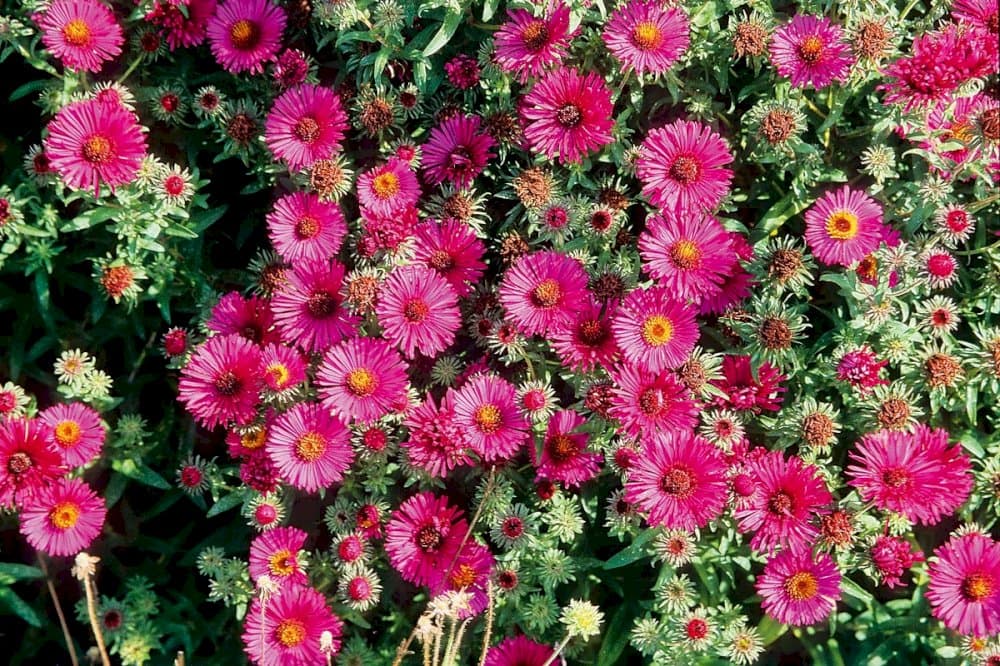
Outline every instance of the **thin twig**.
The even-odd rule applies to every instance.
[[[568,643],[570,639],[570,635],[568,633],[565,638],[560,642],[551,656],[544,662],[542,666],[551,666]]]
[[[40,566],[46,579],[47,587],[54,604],[69,654],[72,666],[79,666],[78,660],[62,607],[46,565],[41,553],[36,553]]]
[[[87,599],[87,609],[91,625],[97,644],[103,666],[110,666],[111,662],[107,651],[103,635],[97,614],[96,591],[96,585],[93,580],[93,576],[87,576],[84,581],[84,585]]]
[[[483,642],[480,658],[478,662],[479,666],[484,666],[489,651],[494,615],[494,591],[492,579],[487,580],[487,596],[486,623],[484,631]]]

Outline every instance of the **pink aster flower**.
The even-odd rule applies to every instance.
[[[434,186],[448,180],[461,190],[470,187],[473,181],[484,169],[489,159],[496,156],[491,150],[495,143],[491,136],[481,130],[480,117],[460,114],[445,120],[431,130],[428,140],[422,147],[424,176],[427,182]]]
[[[832,502],[832,497],[816,467],[805,463],[794,455],[786,460],[780,451],[772,451],[748,462],[748,473],[756,482],[756,492],[745,500],[735,513],[741,532],[755,531],[750,547],[759,552],[772,553],[779,547],[786,549],[809,548],[820,533],[813,523],[816,517],[828,512],[826,506]]]
[[[997,71],[998,47],[996,35],[967,25],[946,25],[943,29],[922,35],[915,39],[912,46],[912,55],[900,58],[890,65],[885,72],[888,80],[877,88],[885,93],[885,102],[889,104],[901,104],[906,111],[948,100],[963,85],[969,81]]]
[[[965,635],[983,638],[995,636],[1000,632],[1000,543],[986,535],[976,532],[953,537],[946,543],[936,550],[928,569],[930,580],[926,596],[931,605],[932,614],[951,629]]]
[[[187,0],[182,3],[171,0],[156,0],[151,11],[146,15],[145,20],[160,28],[171,51],[184,47],[194,47],[202,44],[206,37],[208,21],[215,13],[217,6],[217,0]]]
[[[695,121],[677,120],[672,123],[650,131],[641,145],[636,165],[636,172],[643,185],[643,194],[654,204],[666,209],[685,209],[696,211],[714,210],[728,193],[733,171],[723,167],[733,161],[729,147],[720,135],[707,126]]]
[[[418,350],[423,355],[431,357],[449,347],[454,340],[455,333],[461,326],[461,317],[458,306],[458,297],[448,281],[434,270],[418,265],[397,267],[383,282],[380,287],[376,311],[385,339],[402,349],[406,356],[412,358]]]
[[[812,205],[805,215],[806,225],[805,238],[813,254],[824,264],[847,266],[861,259],[878,248],[883,236],[882,207],[862,191],[852,189],[845,184],[841,189],[826,193]]]
[[[616,10],[605,25],[603,39],[609,51],[628,69],[634,69],[639,75],[647,73],[657,75],[667,71],[689,47],[689,25],[687,17],[683,10],[677,7],[668,7],[653,0],[633,0]]]
[[[263,345],[280,341],[280,336],[274,328],[274,318],[267,300],[256,296],[244,297],[238,292],[233,291],[223,295],[212,311],[206,326],[209,330],[221,335],[240,335],[254,344]]]
[[[944,289],[955,283],[958,278],[958,263],[954,256],[947,250],[938,248],[931,248],[922,254],[920,258],[921,263],[920,270],[921,275],[932,289]]]
[[[32,547],[49,555],[56,556],[74,555],[87,548],[100,533],[103,526],[106,513],[105,503],[83,480],[64,478],[49,486],[44,487],[26,500],[20,511],[20,530]]]
[[[833,559],[826,552],[815,556],[807,549],[783,551],[769,560],[757,580],[756,588],[762,599],[762,608],[767,615],[781,623],[796,626],[809,625],[825,620],[834,610],[841,595],[841,575]]]
[[[635,366],[625,364],[610,373],[615,384],[609,415],[621,422],[623,431],[631,437],[650,436],[658,432],[682,431],[693,427],[697,420],[697,408],[688,390],[671,372],[656,374]]]
[[[477,60],[473,57],[464,53],[460,53],[444,64],[444,68],[449,81],[453,86],[461,90],[467,90],[475,86],[479,83],[481,73]]]
[[[249,559],[249,571],[252,581],[257,582],[264,574],[273,581],[283,587],[287,584],[308,585],[308,579],[298,558],[307,538],[307,533],[294,527],[274,527],[257,536],[250,544]]]
[[[494,36],[495,60],[503,70],[518,74],[522,84],[532,77],[538,77],[549,67],[562,61],[567,53],[569,40],[572,36],[569,31],[570,12],[569,7],[557,0],[549,3],[545,16],[536,18],[530,11],[523,9],[508,9],[508,19]]]
[[[68,186],[77,189],[93,190],[99,196],[101,182],[112,187],[129,183],[135,179],[146,150],[146,139],[134,114],[120,105],[93,100],[85,100],[69,104],[58,112],[48,126],[48,135],[44,141],[45,152],[53,168]]]
[[[339,150],[348,124],[346,115],[341,105],[340,98],[331,89],[311,84],[302,84],[285,92],[276,99],[266,120],[265,141],[276,159],[285,160],[290,170],[299,170],[310,167],[318,160],[330,158]]]
[[[38,22],[42,32],[42,43],[49,52],[60,60],[67,69],[80,71],[99,72],[105,62],[113,60],[120,54],[124,38],[123,32],[111,9],[98,0],[56,0],[45,9]]]
[[[646,219],[646,230],[640,235],[638,243],[645,271],[678,298],[700,302],[706,297],[718,293],[727,276],[733,272],[735,263],[730,235],[713,216],[681,214],[669,217],[653,216]]]
[[[227,0],[218,6],[215,13],[207,23],[207,34],[212,52],[219,64],[229,72],[236,74],[246,72],[256,74],[262,72],[264,63],[274,58],[281,46],[282,34],[286,25],[286,15],[283,9],[269,0]]]
[[[470,286],[478,283],[485,269],[485,264],[482,259],[486,251],[485,246],[468,224],[454,219],[449,219],[442,221],[428,220],[417,226],[414,232],[414,262],[423,264],[433,269],[447,279],[459,297],[464,297],[471,291]]]
[[[951,7],[951,13],[955,20],[965,22],[997,36],[1000,29],[1000,20],[998,20],[998,4],[996,0],[955,0]]]
[[[471,596],[468,607],[457,614],[459,618],[470,618],[483,612],[489,602],[487,587],[490,580],[495,562],[493,555],[487,547],[471,541],[463,547],[454,565],[447,570],[447,576],[431,589],[434,596],[450,591],[463,591]]]
[[[499,289],[499,298],[511,319],[525,335],[545,334],[566,326],[572,321],[575,308],[588,297],[587,287],[588,279],[587,273],[578,260],[555,251],[541,251],[522,256],[505,273]]]
[[[577,163],[590,153],[612,142],[611,130],[614,124],[612,117],[613,105],[610,91],[599,73],[592,71],[582,75],[574,68],[560,68],[541,79],[522,100],[521,113],[526,121],[524,132],[532,150],[549,158],[556,158],[562,163]]]
[[[923,560],[923,555],[918,551],[913,551],[910,543],[902,538],[881,535],[876,538],[869,551],[870,558],[884,584],[891,589],[902,584],[902,577],[914,564]]]
[[[458,550],[468,527],[461,510],[450,505],[446,497],[438,497],[428,491],[408,498],[393,514],[386,528],[385,550],[392,566],[397,569],[403,579],[418,585],[437,586],[443,579],[446,571]]]
[[[84,403],[72,403],[55,405],[44,410],[38,414],[38,419],[51,429],[51,441],[62,456],[63,463],[69,468],[80,467],[88,463],[99,455],[105,441],[106,431],[100,420],[100,415],[93,409]]]
[[[315,403],[300,403],[278,416],[270,426],[267,435],[266,450],[281,474],[291,485],[307,492],[314,492],[342,480],[354,457],[353,449],[350,445],[350,433],[345,425],[327,409]]]
[[[373,422],[394,411],[401,411],[407,404],[407,379],[404,362],[397,351],[383,340],[370,338],[351,338],[332,347],[327,351],[317,372],[316,383],[323,406],[346,421]]]
[[[849,43],[844,40],[842,29],[827,18],[804,15],[796,15],[791,21],[775,30],[772,36],[769,50],[772,64],[780,75],[790,79],[793,86],[801,88],[808,86],[821,90],[835,81],[845,82],[854,61]]]
[[[674,298],[671,290],[661,287],[654,287],[646,290],[637,289],[628,294],[616,312],[612,325],[615,338],[626,360],[637,366],[654,373],[676,368],[683,364],[694,347],[700,335],[695,318],[695,310],[690,306]]]
[[[838,380],[848,382],[862,397],[870,394],[874,387],[888,384],[888,381],[880,376],[882,369],[889,364],[887,360],[879,360],[872,349],[866,346],[846,352],[839,361],[836,368],[836,375]]]
[[[291,344],[296,344],[309,351],[321,351],[356,331],[359,318],[351,314],[343,305],[344,297],[342,293],[344,266],[337,261],[303,261],[295,264],[292,271],[286,272],[287,283],[272,297],[272,307],[275,317],[275,323],[284,342]]]
[[[646,513],[650,526],[662,526],[672,529],[692,530],[703,527],[721,515],[727,501],[726,465],[718,448],[688,430],[648,437],[636,462],[628,471],[624,499]]]
[[[779,385],[786,378],[778,369],[765,361],[754,371],[749,355],[727,355],[723,360],[722,368],[723,378],[711,383],[723,392],[724,396],[717,396],[714,403],[718,406],[758,414],[764,411],[779,411],[786,388]]]
[[[249,423],[256,415],[262,383],[262,359],[259,347],[237,334],[211,337],[198,347],[182,371],[179,386],[179,398],[198,423],[209,429],[230,423],[241,425]]]
[[[420,187],[415,175],[406,162],[397,158],[392,158],[383,165],[370,169],[359,176],[357,183],[358,202],[373,215],[391,217],[409,206],[415,205],[420,196]]]
[[[347,226],[339,206],[334,202],[323,202],[315,193],[297,192],[282,197],[276,201],[272,210],[266,217],[269,237],[277,252],[287,261],[294,262],[305,260],[326,260],[335,257],[347,232]]]
[[[25,500],[58,479],[65,471],[60,453],[52,443],[52,434],[46,423],[39,419],[27,419],[17,418],[0,422],[0,507],[20,507]]]
[[[847,469],[847,474],[865,502],[873,502],[878,508],[902,514],[915,523],[933,525],[959,508],[969,496],[973,485],[970,462],[960,446],[949,446],[947,430],[931,429],[920,423],[913,432],[888,431],[884,430],[864,436],[850,454],[851,464]]]
[[[612,323],[615,311],[614,307],[603,308],[594,298],[588,296],[582,303],[578,303],[574,318],[569,324],[550,334],[550,344],[559,355],[563,365],[572,370],[588,372],[599,366],[609,368],[619,355],[620,350],[613,334]]]
[[[450,389],[441,401],[440,406],[435,405],[434,397],[428,395],[422,404],[409,411],[404,423],[410,436],[399,445],[407,451],[407,459],[411,464],[421,468],[433,477],[444,478],[453,468],[472,464],[472,459],[468,456],[469,443],[465,432],[456,421],[454,407],[454,392]]]
[[[551,646],[538,643],[523,635],[509,637],[489,649],[483,666],[543,666],[550,661],[554,651]]]
[[[259,597],[255,597],[246,618],[242,637],[245,651],[251,660],[259,666],[295,666],[307,664],[326,664],[328,657],[340,651],[343,623],[330,609],[323,594],[312,588],[304,585],[290,585],[263,604]],[[330,645],[323,646],[323,634],[329,634]]]
[[[267,388],[272,392],[279,393],[293,389],[304,383],[306,379],[307,363],[303,356],[298,350],[279,344],[269,344],[262,351],[262,363],[264,380]]]
[[[569,410],[559,410],[551,417],[542,444],[540,456],[535,446],[529,446],[532,462],[536,468],[536,476],[537,480],[546,479],[561,483],[568,487],[578,487],[595,476],[599,472],[602,455],[587,450],[589,435],[578,430],[585,423],[585,419],[576,412]]]
[[[491,375],[479,374],[466,381],[455,397],[455,422],[466,432],[471,448],[488,463],[513,457],[526,441],[529,426],[517,407],[515,387],[506,380]]]

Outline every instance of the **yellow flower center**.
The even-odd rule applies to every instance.
[[[257,45],[261,37],[259,25],[247,19],[241,19],[232,25],[230,32],[230,36],[232,44],[236,49],[243,50],[247,50],[251,49]]]
[[[858,220],[857,216],[849,211],[841,210],[833,213],[828,219],[826,223],[826,229],[830,238],[837,240],[849,240],[855,237],[858,232]]]
[[[66,530],[75,526],[79,519],[80,515],[80,506],[74,502],[68,501],[63,501],[54,505],[49,514],[49,519],[52,526],[61,530]]]
[[[476,578],[474,569],[470,566],[466,564],[461,564],[455,569],[451,575],[451,583],[453,588],[457,589],[461,589],[469,587],[474,583]]]
[[[661,346],[669,342],[673,337],[673,326],[671,322],[668,318],[661,315],[652,315],[645,320],[642,329],[642,339],[649,345],[655,347]]]
[[[304,623],[300,620],[292,618],[281,620],[275,631],[275,639],[282,645],[288,648],[294,648],[301,644],[306,639],[306,631]]]
[[[645,51],[650,51],[654,50],[660,46],[663,40],[662,32],[658,26],[651,22],[640,22],[634,28],[632,32],[632,40],[634,45],[639,49]]]
[[[65,448],[74,446],[79,442],[82,432],[78,423],[71,420],[65,420],[58,423],[54,430],[55,438],[58,444]]]
[[[674,243],[669,250],[669,255],[672,262],[676,267],[686,271],[697,267],[700,263],[702,253],[696,243],[686,239],[681,239]]]
[[[266,372],[272,379],[275,386],[282,388],[289,381],[290,373],[287,367],[282,363],[276,362],[267,366]]]
[[[355,396],[360,397],[366,397],[371,395],[375,392],[377,385],[377,381],[375,375],[369,370],[365,368],[357,368],[348,373],[346,380],[346,386],[349,392]]]
[[[799,55],[804,62],[808,64],[815,64],[821,59],[823,50],[823,42],[818,36],[810,35],[803,40],[799,45],[798,49]]]
[[[974,137],[972,125],[966,121],[962,121],[952,124],[950,129],[943,134],[943,138],[945,142],[953,140],[961,143],[966,146]]]
[[[262,428],[245,434],[241,436],[240,442],[243,447],[250,450],[254,450],[258,449],[264,445],[266,440],[266,430]]]
[[[73,19],[66,24],[62,29],[63,36],[67,43],[76,47],[82,47],[87,45],[91,42],[92,33],[90,28],[84,20],[80,19]]]
[[[88,163],[100,165],[110,161],[113,154],[113,149],[110,140],[99,134],[91,135],[83,144],[82,149],[82,156]]]
[[[295,447],[296,455],[302,460],[306,462],[314,462],[323,455],[327,447],[327,442],[324,436],[315,432],[308,432],[297,440]]]
[[[288,576],[295,572],[296,559],[288,549],[282,549],[273,554],[269,559],[268,566],[272,574],[278,576]]]
[[[815,576],[808,572],[798,572],[789,577],[785,582],[785,590],[791,599],[798,601],[804,601],[809,600],[815,597],[818,591],[818,582]]]
[[[400,190],[400,182],[398,177],[392,172],[386,172],[374,177],[372,184],[372,189],[375,195],[379,198],[385,200],[389,199],[397,194]]]
[[[502,420],[502,415],[500,410],[495,404],[487,404],[479,407],[474,414],[474,421],[478,429],[485,434],[494,434],[499,430]]]
[[[555,280],[550,278],[540,282],[531,293],[531,299],[534,304],[539,307],[548,308],[553,307],[561,301],[562,297],[562,293],[559,283]]]
[[[975,602],[980,602],[990,597],[994,591],[994,581],[989,575],[982,573],[973,573],[963,580],[961,588],[963,596],[970,601]]]

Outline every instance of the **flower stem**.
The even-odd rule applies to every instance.
[[[87,606],[88,614],[93,632],[95,637],[103,666],[110,666],[111,662],[107,651],[97,614],[96,591],[96,585],[92,576],[87,576],[84,583],[87,600]]]
[[[564,638],[558,645],[553,653],[541,666],[551,666],[568,643],[571,637],[568,633]]]
[[[71,635],[68,628],[64,613],[53,583],[48,571],[45,561],[41,553],[36,553],[37,558],[46,580],[48,591],[53,601],[70,658],[72,666],[79,666],[79,664]]]

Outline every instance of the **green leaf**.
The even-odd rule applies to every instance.
[[[8,101],[13,102],[37,91],[44,89],[48,85],[49,79],[41,79],[39,80],[31,81],[24,84],[15,89],[8,97]]]
[[[27,623],[35,627],[39,627],[43,626],[43,620],[31,606],[17,595],[10,588],[0,588],[0,604],[5,606]]]
[[[659,531],[655,529],[647,529],[632,541],[630,545],[607,560],[602,568],[607,569],[614,569],[628,565],[647,556],[645,545],[654,538]]]
[[[242,504],[244,500],[244,495],[240,492],[235,492],[221,498],[206,512],[206,517],[213,517],[230,510]]]
[[[463,16],[461,12],[449,12],[445,16],[440,28],[431,39],[427,46],[423,49],[423,56],[429,57],[444,47],[455,33],[461,21]]]
[[[620,663],[621,655],[629,641],[628,636],[632,623],[633,616],[631,606],[623,605],[616,611],[608,624],[602,638],[602,646],[597,658],[596,666],[613,666]]]
[[[36,579],[44,577],[43,573],[39,568],[32,566],[16,563],[0,562],[0,575],[8,576],[14,580]]]
[[[788,630],[787,626],[778,622],[767,616],[765,616],[761,621],[757,628],[765,647],[773,643]]]
[[[484,4],[482,16],[482,21],[487,22],[491,19],[495,12],[499,3],[499,0],[486,0]]]
[[[128,477],[146,485],[165,490],[170,488],[172,485],[156,472],[144,464],[141,464],[131,459],[117,460],[113,462],[112,466],[115,470]]]

